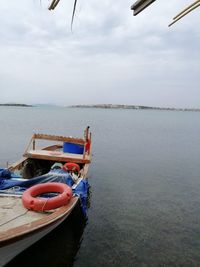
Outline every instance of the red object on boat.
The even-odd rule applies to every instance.
[[[80,166],[78,164],[70,162],[66,163],[65,163],[63,167],[63,170],[68,171],[70,171],[77,172],[75,171],[79,172],[80,170]]]
[[[91,141],[88,139],[85,146],[85,152],[89,152],[88,153],[90,152]]]
[[[38,184],[31,187],[24,192],[22,196],[22,200],[23,204],[27,209],[37,211],[42,211],[55,209],[65,205],[69,202],[72,196],[72,189],[67,185],[62,183],[50,182],[52,183],[48,183]],[[57,195],[57,196],[49,198],[45,198],[37,197],[38,196],[45,193],[53,193],[51,192],[57,193],[61,193]]]

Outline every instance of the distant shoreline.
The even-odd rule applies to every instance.
[[[191,111],[200,112],[200,109],[192,108],[173,108],[155,107],[145,106],[127,105],[122,105],[104,104],[99,104],[95,105],[73,105],[69,107],[76,108],[92,108],[109,109],[126,109],[143,110],[159,110],[176,111]]]
[[[174,108],[156,107],[147,106],[131,105],[124,105],[120,104],[114,105],[116,104],[97,104],[93,105],[76,105],[66,106],[69,108],[88,108],[107,109],[122,109],[145,110],[155,110],[174,111],[185,111],[196,112],[200,112],[200,108]],[[10,103],[3,103],[5,104],[0,104],[0,108],[1,106],[10,107],[52,107],[59,107],[58,105],[50,105],[42,104],[30,105],[26,104]],[[60,106],[60,107],[64,107],[65,106]]]
[[[14,104],[10,103],[5,103],[7,104],[0,104],[0,106],[7,106],[20,107],[32,107],[32,105],[22,104],[18,104],[12,103]]]

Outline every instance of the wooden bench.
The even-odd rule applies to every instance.
[[[55,151],[43,150],[39,150],[35,149],[37,150],[30,150],[26,152],[23,156],[27,158],[40,159],[44,160],[48,160],[62,162],[70,162],[86,164],[86,163],[90,163],[90,157],[87,155],[79,154],[65,153],[61,151]]]

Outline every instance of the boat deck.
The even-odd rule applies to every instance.
[[[30,211],[25,208],[22,204],[22,201],[20,197],[10,196],[0,196],[0,215],[1,213],[0,220],[0,234],[7,230],[11,229],[18,226],[35,221],[44,217],[50,214],[49,212],[44,212],[42,213]]]
[[[0,241],[3,239],[6,239],[6,233],[10,232],[8,233],[13,236],[15,231],[14,229],[21,228],[20,232],[21,231],[27,231],[32,228],[36,228],[42,225],[48,224],[50,221],[54,222],[58,218],[70,213],[75,206],[78,202],[79,197],[73,197],[68,204],[59,208],[47,211],[42,212],[32,211],[27,209],[23,206],[21,197],[17,196],[9,196],[1,195],[0,198]]]
[[[40,150],[30,150],[23,155],[23,156],[27,158],[41,159],[48,160],[65,162],[69,161],[70,162],[81,163],[85,164],[86,163],[90,163],[90,158],[88,155],[78,154],[66,153],[59,151]]]

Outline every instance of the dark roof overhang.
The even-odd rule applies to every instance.
[[[137,1],[131,6],[131,10],[135,11],[133,13],[134,16],[141,12],[142,11],[155,1],[157,0],[139,0]]]

